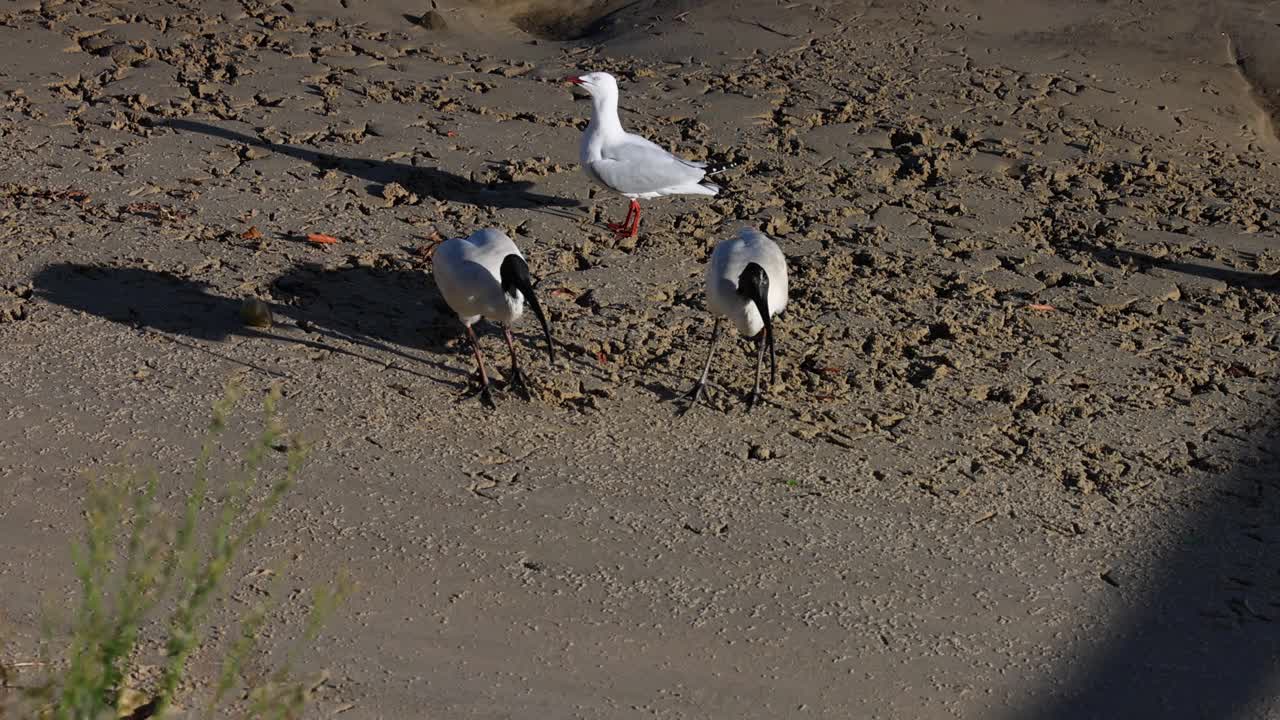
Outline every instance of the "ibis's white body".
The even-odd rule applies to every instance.
[[[738,292],[738,281],[748,263],[755,263],[763,268],[769,280],[767,304],[770,316],[775,316],[785,309],[788,299],[788,280],[786,260],[778,245],[766,235],[754,229],[744,228],[733,238],[722,242],[714,249],[706,270],[706,290],[709,309],[714,315],[730,319],[744,337],[754,337],[764,328],[764,321],[754,303]]]
[[[591,94],[593,109],[592,118],[584,134],[580,148],[581,165],[588,176],[601,185],[633,200],[648,199],[677,194],[716,195],[720,188],[704,180],[706,176],[705,164],[679,158],[646,139],[623,130],[618,115],[618,92],[616,80],[606,73],[592,73],[582,77],[583,85]]]
[[[510,295],[503,290],[500,273],[503,259],[512,254],[523,256],[515,243],[502,231],[494,229],[483,229],[466,238],[453,238],[442,243],[433,255],[433,272],[437,286],[445,300],[458,316],[465,326],[469,327],[482,318],[511,325],[523,315],[524,299],[519,290],[513,289]]]

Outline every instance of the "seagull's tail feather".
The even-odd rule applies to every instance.
[[[699,185],[707,189],[712,195],[716,194],[722,189],[721,185],[712,182],[708,179],[740,166],[742,163],[730,163],[707,168]]]
[[[742,164],[740,163],[731,163],[713,167],[706,170],[705,177],[712,177],[740,166]]]

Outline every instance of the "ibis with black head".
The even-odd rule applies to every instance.
[[[473,326],[481,318],[501,324],[511,356],[511,369],[507,387],[518,391],[525,400],[531,399],[527,377],[520,368],[511,326],[521,318],[527,302],[542,326],[550,364],[555,363],[555,351],[549,323],[536,296],[526,260],[512,239],[500,230],[491,228],[478,231],[468,237],[450,239],[441,244],[433,255],[433,276],[442,296],[463,324],[474,351],[481,387],[479,394],[482,402],[489,408],[495,407],[483,357]]]
[[[684,397],[689,401],[686,411],[705,397],[705,390],[722,320],[729,319],[742,336],[756,339],[755,380],[748,404],[748,411],[760,400],[761,371],[766,347],[770,358],[770,386],[777,383],[777,368],[773,318],[784,310],[788,301],[788,274],[785,256],[775,242],[762,232],[744,227],[736,236],[718,244],[712,253],[705,274],[707,305],[714,318],[710,345],[701,375],[695,384]]]

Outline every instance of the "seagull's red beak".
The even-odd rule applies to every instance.
[[[564,79],[565,82],[571,83],[577,85],[582,85],[583,83],[581,78],[577,76],[569,76]]]

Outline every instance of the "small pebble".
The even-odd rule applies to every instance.
[[[240,311],[240,317],[243,324],[250,327],[269,328],[273,323],[271,312],[267,304],[258,298],[250,297],[243,301]]]
[[[422,27],[429,30],[443,30],[447,29],[448,25],[442,14],[435,10],[429,10],[417,19],[417,24]]]

